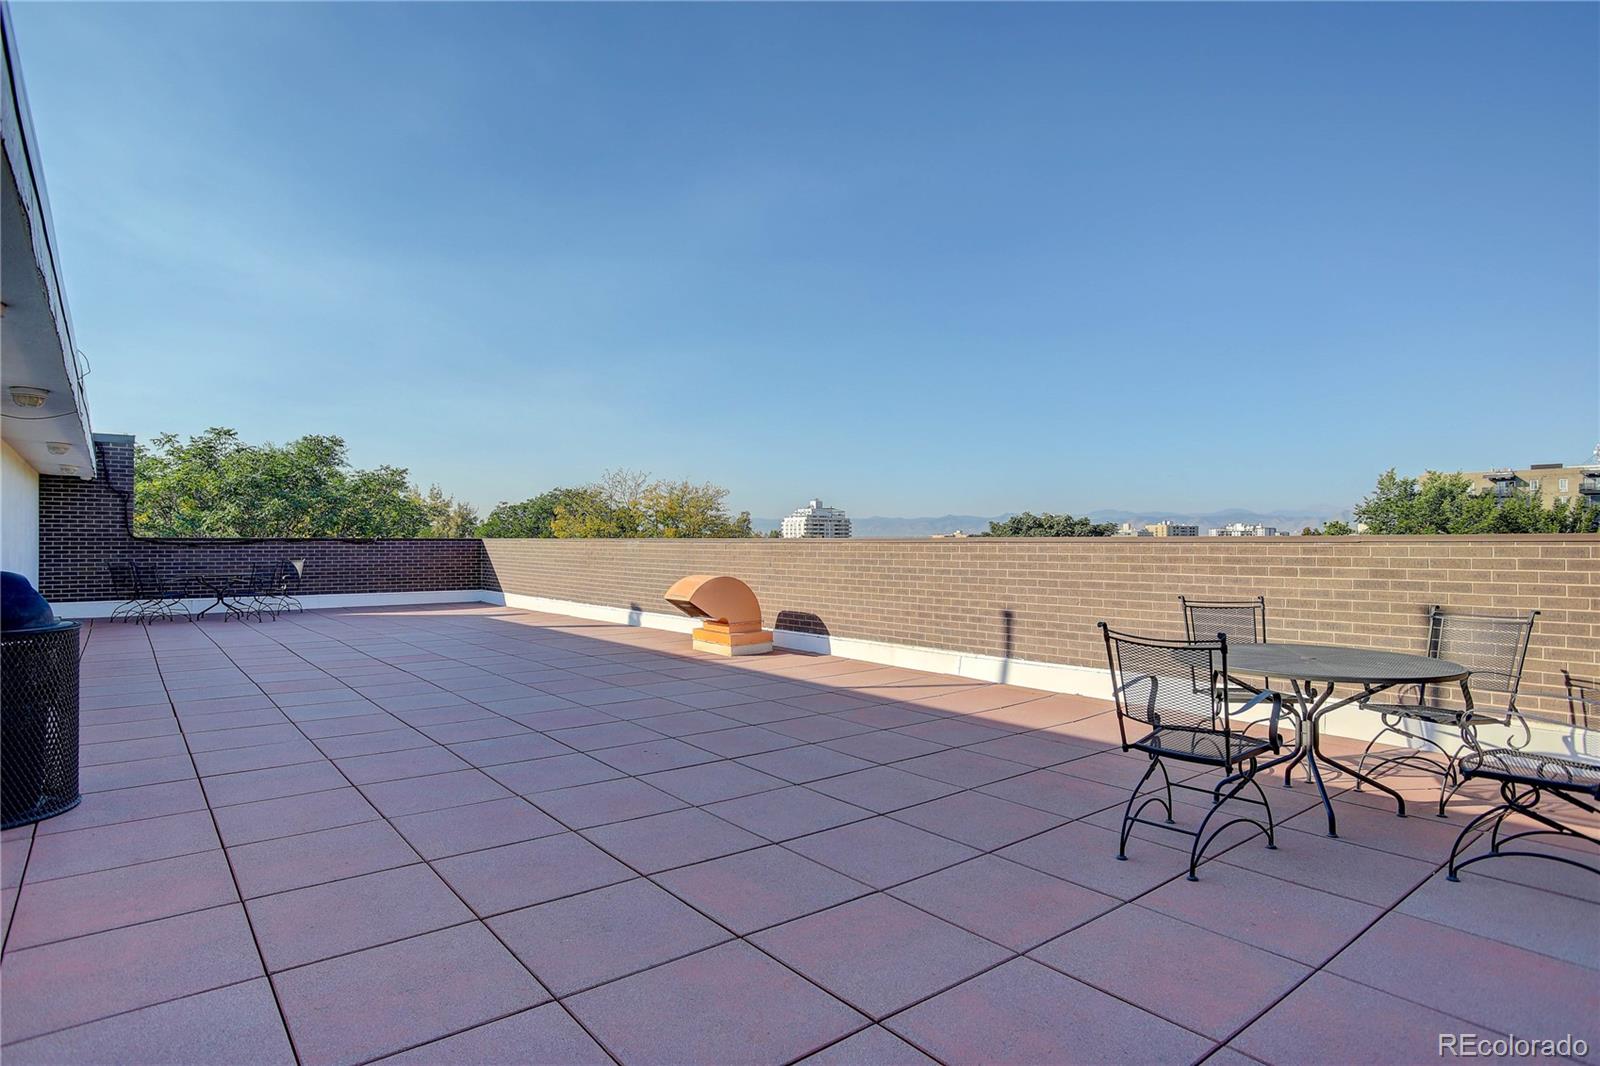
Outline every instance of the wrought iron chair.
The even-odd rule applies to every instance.
[[[137,586],[149,605],[142,620],[146,622],[158,619],[173,620],[179,617],[192,621],[193,617],[184,601],[187,589],[164,582],[156,568],[148,565],[135,563],[133,567]]]
[[[281,606],[279,610],[304,613],[303,603],[291,592],[291,586],[297,586],[301,579],[304,560],[300,560],[298,564],[294,561],[286,558],[277,563],[277,571],[272,588],[274,596]]]
[[[278,565],[270,563],[252,563],[247,574],[242,573],[228,583],[224,604],[228,612],[226,618],[259,619],[269,615],[275,620],[282,611],[288,608],[284,595],[285,581]]]
[[[1235,644],[1254,644],[1267,642],[1267,617],[1264,597],[1260,596],[1247,600],[1199,600],[1180,595],[1179,599],[1184,615],[1186,638],[1191,641],[1207,639],[1216,634],[1225,634],[1228,640]]]
[[[1264,595],[1246,600],[1199,600],[1180,595],[1179,602],[1183,613],[1186,639],[1191,641],[1206,639],[1215,634],[1225,634],[1231,645],[1267,643],[1267,610]],[[1247,699],[1272,688],[1271,678],[1263,678],[1259,688],[1235,677],[1230,680],[1242,699]],[[1301,722],[1298,708],[1292,699],[1283,708],[1283,715],[1295,729],[1298,738]],[[1266,719],[1240,722],[1241,729],[1264,725]]]
[[[1591,815],[1600,814],[1600,737],[1600,680],[1578,677],[1563,670],[1565,709],[1525,710],[1522,715],[1549,728],[1540,730],[1538,742],[1561,748],[1558,754],[1535,753],[1529,750],[1494,749],[1466,754],[1458,765],[1463,780],[1481,779],[1500,783],[1501,803],[1483,812],[1463,828],[1451,850],[1447,877],[1454,882],[1461,868],[1494,857],[1531,857],[1561,862],[1600,874],[1600,868],[1574,859],[1569,848],[1549,852],[1507,847],[1517,841],[1537,837],[1553,838],[1567,844],[1585,840],[1600,847],[1600,839],[1561,822],[1559,815],[1566,808],[1552,805],[1537,810],[1544,795],[1552,795],[1570,807]],[[1481,834],[1488,833],[1489,849],[1463,861],[1460,857]],[[1505,821],[1515,814],[1537,826],[1502,835]]]
[[[1447,704],[1436,686],[1416,685],[1411,702],[1402,695],[1397,701],[1362,700],[1361,707],[1380,713],[1383,728],[1369,741],[1357,766],[1364,772],[1370,757],[1377,772],[1386,766],[1424,768],[1442,778],[1437,816],[1444,817],[1448,799],[1460,788],[1463,780],[1457,768],[1464,753],[1481,750],[1477,728],[1490,724],[1516,729],[1509,741],[1509,750],[1524,748],[1533,735],[1515,702],[1532,632],[1539,610],[1513,616],[1450,611],[1436,605],[1430,611],[1428,655],[1465,665],[1472,673],[1460,682],[1460,706]],[[1408,746],[1389,753],[1372,754],[1374,746],[1389,733],[1419,743],[1422,748]],[[1427,726],[1452,728],[1458,736],[1453,750],[1425,732]],[[1480,706],[1474,694],[1497,693],[1504,699],[1491,707]]]
[[[289,591],[291,582],[298,576],[286,558],[276,563],[253,563],[248,580],[242,580],[234,585],[234,592],[242,602],[235,614],[260,616],[270,613],[275,620],[284,611],[303,611],[303,604]]]
[[[109,620],[129,622],[141,620],[147,603],[140,592],[138,581],[133,564],[125,562],[109,563],[106,568],[110,576],[113,592],[116,598],[121,601],[112,611]]]
[[[158,620],[169,620],[177,618],[192,619],[181,589],[170,588],[163,583],[155,569],[146,565],[128,562],[108,563],[108,569],[118,596],[125,599],[112,612],[111,619],[145,624]]]
[[[1235,728],[1230,718],[1235,686],[1227,671],[1227,636],[1221,632],[1212,640],[1180,640],[1119,633],[1099,622],[1106,646],[1122,748],[1144,752],[1151,761],[1125,806],[1117,859],[1126,859],[1126,844],[1135,824],[1149,825],[1192,837],[1188,880],[1197,881],[1196,869],[1207,846],[1223,831],[1237,824],[1250,824],[1266,836],[1267,848],[1275,848],[1275,825],[1266,795],[1255,779],[1259,755],[1282,749],[1277,727],[1282,708],[1281,696],[1269,689],[1243,701],[1240,712],[1270,703],[1267,738],[1256,737]],[[1197,829],[1190,830],[1174,824],[1173,788],[1209,794],[1212,804]],[[1222,769],[1224,776],[1210,788],[1172,782],[1162,761],[1168,758]],[[1262,807],[1266,823],[1250,817],[1233,817],[1206,833],[1219,810],[1234,799]],[[1150,804],[1160,805],[1166,816],[1163,822],[1141,817]],[[1145,785],[1159,770],[1162,787],[1145,794]],[[1214,685],[1196,685],[1195,677],[1213,677]],[[1141,735],[1129,740],[1128,722],[1132,721]],[[1239,795],[1247,786],[1254,788],[1259,799]]]
[[[1457,763],[1463,781],[1480,778],[1499,783],[1502,802],[1478,815],[1459,833],[1450,853],[1447,878],[1454,883],[1461,868],[1492,858],[1507,857],[1537,858],[1558,862],[1600,874],[1600,869],[1556,851],[1539,851],[1507,846],[1536,837],[1550,837],[1567,841],[1585,841],[1600,847],[1600,838],[1565,824],[1548,809],[1537,809],[1546,793],[1591,816],[1600,814],[1600,760],[1543,754],[1506,748],[1470,752]],[[1487,831],[1490,843],[1488,851],[1462,860],[1461,855],[1471,842]],[[1515,814],[1543,828],[1522,829],[1501,836],[1507,818]]]

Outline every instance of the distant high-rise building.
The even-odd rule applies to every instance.
[[[1136,526],[1129,522],[1122,522],[1115,535],[1122,536],[1153,537],[1199,537],[1201,528],[1197,525],[1168,521]]]
[[[782,538],[847,538],[851,536],[851,521],[842,510],[823,506],[819,499],[811,499],[806,507],[799,508],[781,522],[781,534]]]
[[[1234,522],[1213,530],[1211,535],[1218,536],[1246,537],[1275,536],[1279,535],[1278,528],[1264,525],[1240,522]]]

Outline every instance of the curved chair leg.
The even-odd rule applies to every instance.
[[[1427,771],[1447,778],[1452,775],[1454,758],[1440,742],[1425,734],[1404,728],[1400,719],[1385,714],[1382,718],[1384,726],[1368,745],[1356,767],[1355,791],[1361,791],[1363,782],[1360,775],[1364,773],[1365,764],[1372,745],[1385,734],[1390,732],[1434,749],[1438,754],[1410,747],[1400,751],[1376,757],[1374,761],[1374,775],[1388,765],[1422,765]]]
[[[1476,840],[1476,835],[1481,834],[1483,824],[1492,819],[1496,820],[1496,827],[1512,811],[1508,805],[1501,805],[1481,813],[1473,819],[1461,830],[1452,848],[1447,866],[1447,880],[1454,882],[1459,880],[1457,873],[1460,867],[1458,860],[1460,854],[1469,841],[1469,836]]]
[[[1447,817],[1446,810],[1447,803],[1466,782],[1458,780],[1452,785],[1451,779],[1448,775],[1442,782],[1436,817],[1443,819]]]
[[[1134,816],[1134,803],[1139,797],[1140,790],[1159,766],[1159,756],[1151,756],[1150,765],[1134,788],[1126,805],[1119,840],[1118,860],[1126,861],[1126,843],[1130,835]],[[1167,813],[1170,821],[1171,816],[1170,805]]]
[[[1256,789],[1266,811],[1267,821],[1267,849],[1276,851],[1275,836],[1275,820],[1265,793],[1256,779],[1253,772],[1247,781]]]
[[[1374,747],[1383,736],[1390,732],[1401,732],[1389,723],[1388,715],[1381,718],[1383,726],[1372,738],[1365,747],[1357,765],[1358,771],[1364,771],[1366,761]],[[1355,788],[1360,790],[1361,784],[1358,779]]]
[[[1154,760],[1155,764],[1160,770],[1165,787],[1166,799],[1164,806],[1167,816],[1166,820],[1167,824],[1175,824],[1173,814],[1173,787],[1168,773],[1159,759]]]
[[[1253,773],[1242,777],[1229,791],[1222,801],[1213,805],[1202,821],[1195,834],[1195,842],[1191,849],[1190,865],[1187,880],[1193,882],[1198,881],[1197,869],[1200,858],[1206,848],[1216,836],[1235,824],[1247,823],[1255,826],[1269,837],[1269,846],[1276,846],[1272,842],[1272,831],[1255,819],[1242,817],[1231,819],[1206,836],[1206,829],[1212,819],[1225,803],[1235,798],[1247,783],[1252,783]]]

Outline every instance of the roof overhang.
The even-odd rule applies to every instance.
[[[0,167],[0,341],[0,436],[40,473],[73,474],[85,480],[94,478],[96,467],[87,402],[58,265],[48,203],[15,48],[14,29],[9,8],[0,3],[0,33],[3,37],[3,68],[0,72],[0,130],[3,134],[3,157]],[[12,387],[48,390],[42,406],[21,407],[12,400]]]

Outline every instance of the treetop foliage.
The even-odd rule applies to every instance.
[[[1502,497],[1488,492],[1472,492],[1472,483],[1464,474],[1429,472],[1418,478],[1400,478],[1392,468],[1379,478],[1375,490],[1353,512],[1366,533],[1397,535],[1531,533],[1592,533],[1600,531],[1600,509],[1580,498],[1546,507],[1539,493],[1518,489]]]
[[[555,488],[532,498],[518,502],[500,502],[478,528],[478,535],[487,538],[553,538],[552,525],[559,507],[580,508],[588,504],[592,490],[588,488]]]
[[[1076,517],[1069,514],[1053,514],[1047,513],[1036,515],[1025,511],[1002,522],[990,522],[988,532],[978,535],[1001,537],[1079,537],[1110,536],[1116,533],[1117,527],[1112,523],[1096,523],[1085,517]]]
[[[137,535],[154,537],[355,538],[469,537],[475,534],[475,510],[446,496],[435,484],[424,497],[409,481],[407,469],[386,465],[363,470],[350,465],[345,441],[337,435],[307,435],[282,445],[245,443],[233,429],[215,427],[182,441],[176,434],[162,434],[136,449],[133,527]]]
[[[133,531],[140,536],[276,538],[556,537],[561,538],[742,538],[754,536],[748,511],[731,517],[726,508],[727,489],[714,484],[656,479],[638,470],[613,469],[592,485],[553,489],[521,502],[501,502],[480,525],[475,509],[431,485],[425,494],[410,482],[407,469],[386,465],[361,470],[351,465],[344,439],[335,435],[306,435],[282,445],[245,443],[233,429],[215,427],[184,440],[169,432],[136,449]],[[1307,535],[1387,534],[1600,533],[1600,509],[1580,496],[1546,507],[1538,493],[1518,489],[1505,494],[1475,491],[1465,474],[1429,472],[1418,478],[1401,478],[1390,468],[1354,512],[1358,527],[1333,519]],[[1066,514],[1025,512],[991,524],[984,537],[1074,537],[1114,535],[1116,526]]]
[[[654,480],[643,471],[620,469],[607,471],[600,481],[556,502],[549,535],[559,538],[743,538],[753,536],[749,512],[742,512],[735,518],[729,516],[724,505],[729,490],[713,484]]]

